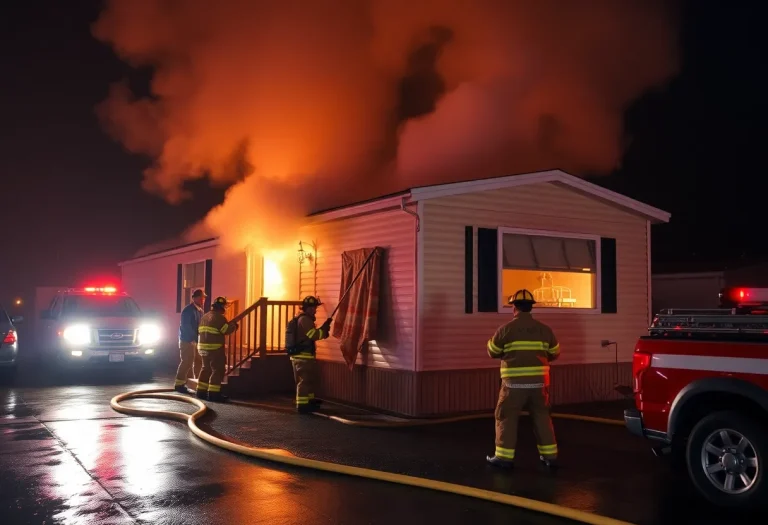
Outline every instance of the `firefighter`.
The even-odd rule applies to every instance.
[[[550,327],[532,318],[531,311],[535,301],[530,291],[524,289],[518,291],[508,299],[513,308],[513,320],[499,328],[488,342],[487,347],[490,357],[501,359],[501,372],[502,384],[495,414],[495,456],[485,458],[491,465],[509,468],[514,464],[518,417],[526,407],[532,419],[541,463],[548,467],[555,467],[558,451],[550,413],[549,390],[549,363],[558,358],[560,350],[558,341]]]
[[[193,369],[195,360],[197,353],[198,331],[200,321],[203,315],[203,302],[207,296],[202,289],[197,289],[192,294],[192,301],[182,310],[179,331],[180,364],[178,368],[174,386],[176,391],[180,393],[188,393],[187,389],[185,385],[190,370]]]
[[[296,409],[301,414],[314,412],[321,402],[315,398],[317,368],[316,359],[316,341],[328,338],[332,319],[328,319],[317,329],[315,325],[315,318],[317,307],[323,304],[319,299],[313,296],[308,296],[303,299],[300,309],[301,313],[288,322],[286,333],[286,346],[287,352],[291,359],[296,383]]]
[[[198,381],[196,394],[198,398],[213,401],[226,401],[228,397],[221,395],[221,384],[225,374],[226,358],[224,348],[225,336],[237,331],[238,325],[228,323],[224,313],[228,303],[226,297],[218,297],[212,303],[211,310],[202,316],[198,331],[199,335],[197,347],[202,359],[202,367]]]

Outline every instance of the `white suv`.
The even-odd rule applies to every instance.
[[[112,287],[97,288],[67,289],[58,292],[50,304],[49,308],[40,314],[43,322],[40,345],[44,357],[48,362],[67,367],[91,366],[95,365],[108,366],[153,365],[161,333],[159,325],[143,314],[134,300],[125,293],[121,293]]]

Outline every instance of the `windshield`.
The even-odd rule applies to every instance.
[[[77,316],[100,317],[117,317],[136,316],[140,314],[140,310],[134,300],[129,297],[122,296],[102,295],[84,295],[80,296],[69,296],[64,299],[62,315],[67,316],[77,315]]]

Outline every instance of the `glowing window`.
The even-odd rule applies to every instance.
[[[521,232],[500,229],[500,304],[502,308],[511,308],[507,300],[517,290],[526,289],[532,292],[536,301],[534,308],[559,308],[592,310],[597,308],[597,277],[598,245],[596,237],[576,237],[558,236],[548,233]]]

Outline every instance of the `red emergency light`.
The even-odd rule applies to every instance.
[[[117,292],[117,288],[112,286],[108,286],[106,287],[88,287],[84,288],[85,291],[91,293],[115,293]]]
[[[721,301],[724,306],[768,306],[768,288],[734,287],[725,289],[720,293]]]

